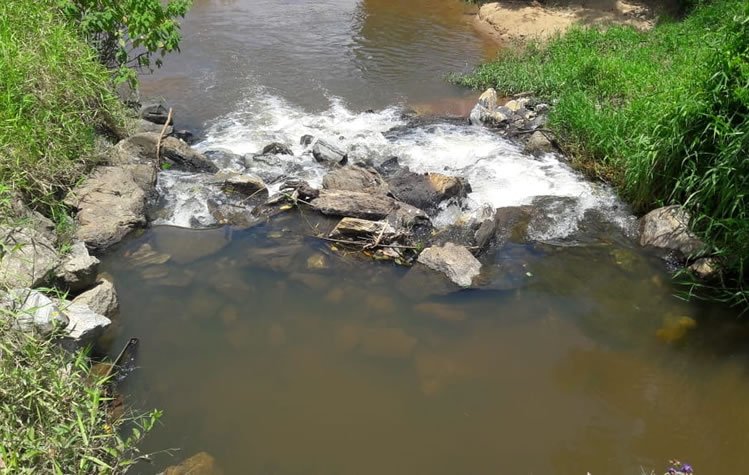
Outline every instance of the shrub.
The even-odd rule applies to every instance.
[[[179,51],[180,31],[177,19],[185,16],[193,0],[169,0],[164,4],[159,0],[61,0],[63,11],[67,18],[77,23],[88,41],[96,50],[102,64],[115,71],[115,81],[120,82],[129,82],[134,88],[137,83],[137,69],[161,66],[163,56],[172,51]]]

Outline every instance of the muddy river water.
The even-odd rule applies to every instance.
[[[294,145],[293,172],[317,185],[324,171],[302,154],[298,138],[306,132],[333,141],[356,157],[374,162],[395,155],[416,171],[441,171],[466,177],[474,189],[463,209],[443,209],[435,219],[438,228],[495,207],[529,204],[538,195],[565,198],[549,210],[550,224],[485,255],[480,288],[461,292],[442,292],[429,275],[337,250],[310,235],[335,223],[294,210],[248,228],[218,227],[204,207],[205,191],[195,176],[166,170],[160,177],[161,199],[154,226],[116,248],[102,263],[120,292],[121,313],[111,345],[113,355],[131,336],[140,338],[138,367],[122,387],[133,406],[163,408],[165,417],[143,446],[146,452],[178,448],[175,458],[156,454],[154,464],[138,466],[136,473],[152,474],[198,451],[209,451],[227,474],[622,474],[661,473],[670,458],[686,459],[700,474],[745,473],[749,464],[749,335],[729,309],[683,302],[662,263],[631,241],[633,218],[608,188],[587,182],[552,155],[534,159],[492,133],[454,121],[436,121],[403,130],[403,106],[440,115],[464,115],[477,93],[458,89],[442,80],[446,73],[467,70],[497,50],[472,28],[472,7],[458,0],[198,0],[184,23],[183,54],[167,58],[164,69],[144,79],[144,94],[168,97],[180,125],[200,131],[200,148],[253,154],[272,140]],[[240,165],[228,159],[220,166],[236,170]]]

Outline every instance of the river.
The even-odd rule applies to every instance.
[[[466,177],[474,188],[466,208],[444,208],[435,221],[438,227],[481,213],[484,208],[527,204],[540,195],[564,198],[565,207],[550,209],[550,226],[531,231],[531,240],[512,240],[485,261],[482,289],[444,294],[435,292],[430,279],[393,264],[379,263],[339,250],[311,237],[310,227],[332,225],[295,210],[247,229],[216,226],[205,206],[205,191],[190,174],[165,170],[160,177],[161,199],[154,226],[126,241],[103,259],[103,268],[115,278],[122,311],[110,344],[114,355],[131,336],[141,339],[137,367],[122,387],[132,407],[164,409],[164,418],[142,447],[146,453],[179,447],[175,458],[157,454],[154,464],[137,466],[136,473],[151,474],[200,450],[212,453],[227,474],[622,474],[661,473],[669,459],[682,458],[702,473],[742,473],[749,464],[749,356],[746,331],[728,309],[682,302],[662,262],[632,241],[634,218],[608,187],[586,181],[554,155],[534,159],[493,133],[455,120],[433,120],[405,129],[404,108],[438,116],[465,116],[477,95],[444,82],[445,73],[465,71],[496,53],[498,47],[472,28],[472,7],[458,0],[197,0],[183,26],[182,54],[166,58],[164,69],[142,79],[144,95],[167,97],[181,126],[200,132],[199,149],[254,153],[273,140],[293,145],[294,173],[318,185],[325,170],[301,154],[300,136],[308,133],[333,141],[357,159],[376,161],[395,155],[415,171],[440,171]]]

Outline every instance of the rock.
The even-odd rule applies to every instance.
[[[76,293],[92,287],[96,282],[96,277],[99,263],[99,259],[90,255],[86,246],[83,242],[77,241],[72,246],[69,254],[65,256],[62,263],[55,272],[59,287],[69,290],[71,292]]]
[[[327,258],[322,253],[317,253],[312,255],[307,258],[307,268],[311,270],[323,270],[328,268]]]
[[[697,238],[689,229],[690,216],[680,205],[673,205],[656,209],[645,215],[640,222],[640,245],[675,251],[686,257],[693,255],[704,248],[704,243]]]
[[[169,136],[162,139],[159,151],[160,160],[178,169],[195,172],[207,172],[214,173],[218,171],[218,167],[203,154],[195,150],[184,142],[174,137]],[[138,162],[155,164],[159,163],[156,155],[159,133],[141,133],[132,136],[118,143],[115,147],[118,158],[114,164]]]
[[[146,222],[145,214],[146,194],[133,178],[132,173],[120,167],[97,167],[84,183],[72,191],[64,202],[77,210],[77,223],[76,238],[84,242],[90,250],[101,251],[118,242],[134,229],[144,226]]]
[[[56,225],[51,220],[40,213],[29,208],[18,195],[12,195],[10,201],[10,208],[9,213],[12,218],[22,223],[24,227],[32,229],[36,231],[47,239],[51,244],[56,244],[57,240]]]
[[[409,335],[402,329],[397,328],[366,328],[359,331],[359,350],[366,356],[397,359],[405,359],[409,358],[417,344],[417,339]]]
[[[293,152],[289,146],[278,142],[274,142],[267,145],[263,148],[262,153],[264,155],[268,154],[285,155],[293,155]]]
[[[385,218],[389,224],[395,228],[397,232],[407,232],[415,237],[417,235],[421,237],[431,230],[431,221],[424,211],[408,204],[396,201],[396,208]]]
[[[552,152],[555,150],[552,142],[543,131],[535,131],[528,140],[525,145],[524,150],[527,153],[535,155],[539,155]]]
[[[490,245],[491,241],[495,234],[497,226],[497,221],[493,218],[489,218],[481,222],[481,223],[474,233],[474,241],[479,251],[480,252],[486,249]]]
[[[388,190],[388,186],[376,170],[358,166],[348,166],[331,171],[323,177],[322,185],[324,189],[346,191],[369,192],[383,194],[387,194]]]
[[[313,156],[317,162],[324,163],[332,165],[332,164],[345,165],[348,161],[348,155],[337,147],[322,140],[318,140],[313,146],[312,151]]]
[[[418,304],[413,307],[416,312],[442,321],[451,322],[456,322],[465,320],[467,316],[466,312],[445,304],[427,302]]]
[[[81,294],[72,300],[74,304],[85,304],[94,312],[111,319],[117,315],[119,308],[119,303],[114,285],[108,279],[101,279],[95,287]]]
[[[697,322],[693,318],[686,316],[682,316],[666,315],[663,319],[663,326],[656,331],[656,337],[665,343],[671,344],[676,343],[683,339],[687,334],[697,326]]]
[[[61,342],[62,346],[70,350],[81,348],[94,343],[111,324],[111,320],[95,312],[87,305],[83,303],[71,303],[62,310],[68,318],[69,322],[65,330],[66,335]]]
[[[492,127],[502,125],[509,122],[512,112],[508,109],[504,109],[498,105],[498,99],[496,91],[491,88],[485,91],[479,98],[477,103],[471,112],[469,118],[469,122],[473,125],[483,125]]]
[[[0,289],[32,287],[37,287],[47,283],[60,262],[60,258],[54,245],[45,235],[31,228],[13,227],[0,227],[0,274]]]
[[[218,466],[214,458],[206,452],[199,452],[178,465],[169,467],[159,475],[222,475],[223,471]]]
[[[397,208],[396,200],[383,195],[374,195],[369,193],[328,190],[321,190],[318,197],[311,201],[311,206],[322,213],[327,215],[351,217],[373,220],[380,220],[384,218]]]
[[[320,192],[307,183],[306,181],[297,179],[293,179],[285,181],[281,187],[281,191],[288,192],[290,195],[296,192],[297,197],[302,200],[309,202],[318,197]]]
[[[701,280],[709,281],[714,280],[719,276],[721,267],[719,259],[711,257],[698,259],[689,266],[689,270]]]
[[[244,174],[234,174],[224,180],[223,185],[224,191],[232,191],[244,195],[251,196],[263,194],[266,198],[268,194],[267,187],[261,178],[255,176]]]
[[[140,267],[166,264],[172,257],[168,254],[156,251],[149,243],[144,243],[136,250],[126,255],[130,264],[136,267]]]
[[[453,282],[462,287],[467,287],[471,286],[473,279],[480,274],[481,264],[465,247],[455,245],[451,243],[447,243],[441,247],[431,247],[424,250],[418,257],[418,262],[428,267],[433,270],[443,273]]]
[[[140,118],[156,124],[164,124],[167,122],[168,114],[168,110],[162,103],[156,102],[142,104],[139,113]]]
[[[308,134],[304,134],[300,139],[300,145],[307,146],[311,145],[314,141],[315,140],[314,136]]]
[[[204,154],[209,160],[217,165],[221,169],[235,168],[238,166],[244,166],[244,157],[240,155],[224,149],[212,149],[204,151]]]
[[[164,130],[164,135],[169,135],[173,133],[173,128],[171,125],[164,128],[163,123],[159,124],[143,119],[138,119],[136,123],[135,130],[135,134],[146,133],[155,133],[159,134]]]
[[[357,239],[374,240],[380,238],[382,242],[388,242],[396,233],[395,229],[386,221],[373,221],[355,218],[349,218],[347,217],[342,219],[330,233],[331,238],[348,240],[353,239]]]
[[[188,130],[182,129],[172,132],[171,136],[180,140],[188,144],[188,145],[192,145],[197,141],[196,137],[194,133]]]
[[[436,173],[419,174],[412,172],[407,168],[403,168],[387,177],[387,181],[392,195],[398,200],[423,210],[435,211],[440,203],[453,197],[464,198],[471,191],[470,187],[463,179]]]
[[[22,289],[12,289],[7,292],[0,294],[0,308],[15,313],[16,317],[12,327],[24,332],[39,334],[43,336],[47,336],[57,329],[67,327],[69,319],[52,300],[43,294],[35,290],[24,288]]]

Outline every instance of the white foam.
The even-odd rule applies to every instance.
[[[329,109],[321,113],[309,113],[276,97],[255,89],[238,109],[208,126],[206,138],[198,147],[203,150],[224,149],[240,155],[257,153],[269,142],[282,142],[291,146],[295,156],[286,158],[293,163],[296,177],[308,180],[314,186],[319,185],[327,169],[313,160],[299,141],[301,136],[308,134],[331,143],[348,152],[351,161],[367,160],[376,163],[393,156],[416,172],[439,172],[465,177],[473,190],[463,207],[447,206],[434,221],[436,225],[443,226],[459,220],[466,220],[486,206],[495,208],[529,204],[538,196],[573,197],[576,202],[554,212],[552,228],[539,231],[534,237],[538,239],[554,239],[572,234],[587,211],[596,210],[611,221],[623,227],[628,226],[633,218],[609,188],[586,180],[552,153],[536,158],[526,155],[513,143],[484,128],[452,123],[430,124],[409,128],[396,107],[376,112],[351,112],[340,99],[333,99]],[[196,203],[204,197],[195,188],[194,178],[167,171],[159,183],[168,204],[174,208],[173,216],[164,220],[177,225],[209,225],[211,220],[206,208]],[[226,167],[235,170],[243,165],[232,163]]]

